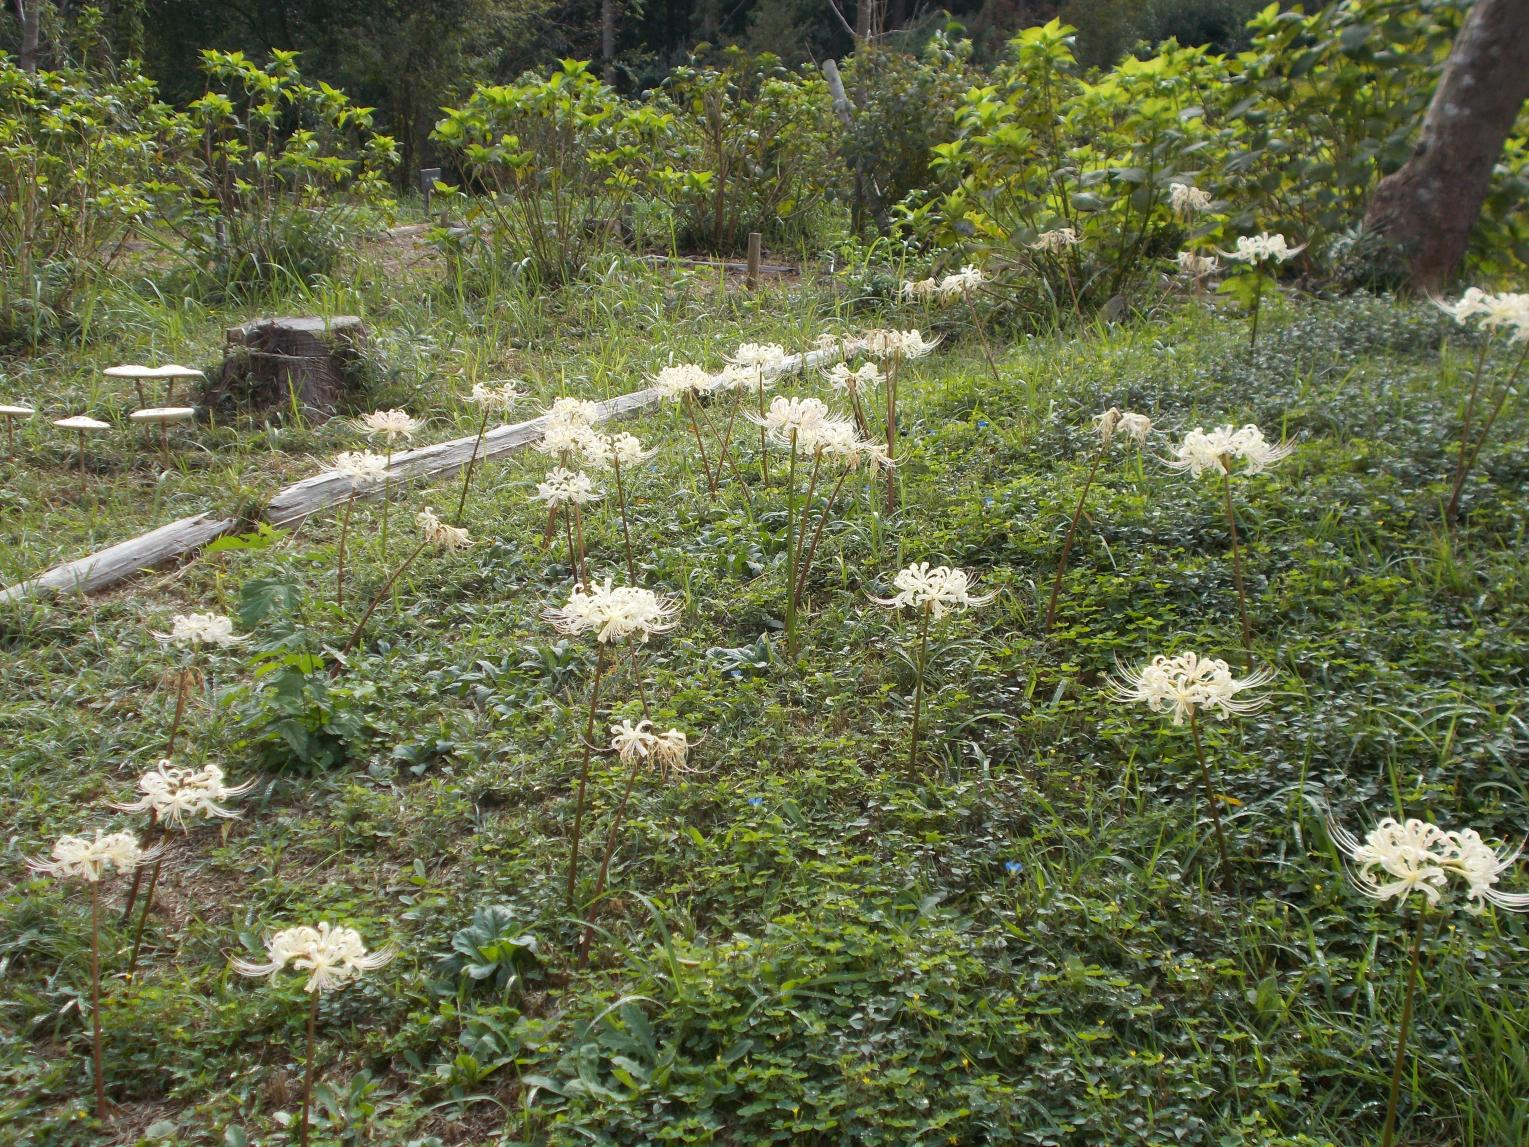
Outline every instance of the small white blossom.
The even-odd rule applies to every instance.
[[[137,786],[142,795],[133,802],[110,805],[121,811],[151,811],[157,822],[187,829],[186,818],[232,819],[240,815],[219,803],[246,794],[254,787],[255,781],[238,786],[226,786],[222,769],[214,764],[195,770],[173,767],[169,759],[161,759],[154,768],[140,776]]]
[[[268,962],[260,964],[233,957],[230,965],[241,975],[272,978],[289,964],[296,970],[310,973],[304,989],[311,993],[320,993],[344,986],[358,978],[365,972],[384,967],[396,954],[391,948],[369,955],[356,929],[322,922],[317,927],[301,926],[278,932],[267,941]]]
[[[884,358],[915,359],[928,354],[938,345],[939,339],[925,340],[918,329],[901,331],[897,330],[871,329],[864,332],[861,338],[862,349],[869,357]]]
[[[1294,443],[1270,444],[1256,425],[1248,424],[1238,430],[1225,424],[1208,433],[1198,426],[1188,433],[1176,449],[1174,458],[1163,460],[1170,468],[1189,472],[1192,477],[1199,477],[1207,470],[1223,473],[1231,473],[1230,460],[1241,459],[1244,463],[1243,472],[1247,474],[1260,473],[1288,457],[1294,450]]]
[[[988,280],[983,271],[974,265],[969,264],[962,267],[958,272],[945,276],[938,285],[938,292],[943,299],[949,300],[969,297]]]
[[[964,570],[945,566],[931,567],[926,561],[906,566],[894,577],[893,586],[898,592],[889,599],[871,597],[878,604],[892,608],[928,608],[933,619],[941,619],[952,607],[978,607],[989,603],[997,597],[997,591],[985,594],[972,594],[976,579]]]
[[[1513,342],[1529,342],[1529,293],[1507,293],[1489,294],[1473,287],[1466,290],[1456,303],[1448,304],[1435,300],[1436,304],[1459,323],[1463,325],[1475,318],[1482,329],[1492,331],[1506,327]]]
[[[1291,249],[1282,234],[1263,233],[1251,237],[1238,237],[1235,251],[1220,251],[1223,255],[1236,261],[1256,265],[1271,262],[1284,263],[1306,248],[1306,244]]]
[[[629,433],[622,432],[611,436],[592,434],[584,446],[584,459],[588,464],[601,469],[609,469],[618,464],[624,469],[634,466],[653,456],[655,451],[645,450],[640,440]]]
[[[109,869],[125,872],[157,859],[164,853],[163,844],[144,850],[133,835],[125,832],[103,833],[97,829],[94,839],[68,835],[62,836],[55,842],[49,860],[26,858],[27,867],[32,871],[57,877],[82,879],[90,883],[98,883]]]
[[[1170,184],[1169,204],[1172,210],[1180,219],[1186,222],[1199,212],[1207,210],[1212,204],[1211,196],[1203,190],[1192,185],[1175,182]]]
[[[1177,265],[1181,273],[1193,279],[1202,279],[1217,273],[1220,268],[1219,261],[1213,256],[1201,256],[1189,251],[1178,252],[1176,257]]]
[[[384,455],[365,451],[339,453],[333,460],[332,465],[333,469],[351,479],[354,484],[364,485],[383,480],[388,474],[388,460]]]
[[[491,412],[505,412],[526,396],[515,379],[496,384],[475,383],[470,395],[470,401]]]
[[[421,530],[426,543],[450,550],[469,548],[473,543],[468,531],[464,528],[449,525],[437,516],[431,508],[427,507],[416,515],[416,522]]]
[[[1144,445],[1153,425],[1151,418],[1139,413],[1127,411],[1120,414],[1117,430],[1133,439],[1140,446]]]
[[[424,426],[423,422],[416,420],[402,410],[393,409],[366,413],[357,420],[357,425],[370,438],[380,438],[391,445],[400,440],[408,442]]]
[[[863,363],[858,369],[851,370],[847,363],[840,361],[824,372],[827,380],[834,389],[843,390],[851,394],[876,387],[884,381],[884,375],[874,362]]]
[[[940,283],[932,277],[921,280],[913,281],[904,281],[899,290],[899,297],[906,301],[927,301],[936,297],[940,292]]]
[[[642,720],[634,724],[628,720],[623,720],[611,727],[612,738],[611,749],[617,753],[621,761],[628,764],[647,759],[655,750],[658,738],[652,731],[652,721]]]
[[[1069,226],[1044,232],[1038,235],[1035,241],[1027,245],[1032,249],[1041,251],[1048,254],[1058,254],[1080,243],[1081,239],[1075,230]]]
[[[729,365],[745,368],[751,371],[763,372],[778,371],[783,368],[787,353],[781,344],[767,343],[742,343],[726,361]]]
[[[1119,669],[1117,676],[1110,680],[1110,699],[1119,703],[1142,702],[1154,713],[1170,709],[1175,726],[1197,714],[1209,711],[1226,718],[1256,712],[1268,702],[1266,696],[1239,696],[1247,691],[1262,688],[1275,678],[1268,669],[1259,669],[1240,679],[1233,676],[1227,662],[1218,659],[1202,658],[1191,651],[1172,657],[1158,655],[1147,665],[1135,670]]]
[[[247,640],[247,636],[234,634],[233,623],[228,617],[210,612],[196,612],[186,615],[174,615],[170,634],[155,634],[162,643],[192,648],[204,645],[223,647],[235,646]]]
[[[593,632],[601,644],[633,637],[645,642],[653,635],[673,629],[678,623],[673,617],[678,607],[671,601],[641,587],[614,587],[608,577],[604,583],[586,590],[582,585],[575,586],[566,605],[547,610],[545,615],[559,633],[571,635]]]
[[[554,508],[565,504],[582,505],[597,501],[603,493],[596,489],[589,475],[562,467],[555,467],[548,475],[546,480],[538,484],[535,500],[547,502],[549,506]]]
[[[658,373],[649,383],[662,399],[677,400],[687,395],[704,395],[716,387],[716,379],[701,366],[694,364],[677,364],[661,368]]]

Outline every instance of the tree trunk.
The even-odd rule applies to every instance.
[[[1529,93],[1529,4],[1521,0],[1478,0],[1471,7],[1445,65],[1422,126],[1420,139],[1409,161],[1378,184],[1367,210],[1364,226],[1405,260],[1414,288],[1427,293],[1441,292],[1458,267],[1489,188],[1493,168],[1521,107]]]
[[[601,43],[602,79],[607,85],[614,86],[616,78],[615,57],[616,25],[617,19],[616,6],[618,0],[601,0],[600,16],[601,22]]]
[[[37,72],[40,53],[40,28],[42,0],[13,0],[20,29],[20,40],[18,62],[22,71],[31,74]]]

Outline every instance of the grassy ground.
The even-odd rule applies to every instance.
[[[635,785],[587,967],[576,960],[582,917],[564,902],[572,801],[594,652],[588,640],[558,638],[541,614],[570,589],[562,551],[541,549],[540,458],[484,466],[466,507],[473,549],[421,557],[336,676],[321,668],[410,543],[415,510],[455,506],[455,482],[400,493],[385,556],[377,504],[357,505],[346,608],[334,606],[337,523],[327,517],[94,598],[22,605],[4,615],[8,883],[1,899],[0,1136],[16,1142],[281,1142],[300,1096],[305,1010],[298,979],[256,983],[228,971],[274,928],[330,918],[400,950],[395,963],[323,1001],[317,1136],[336,1143],[1372,1143],[1384,1111],[1411,922],[1348,888],[1322,823],[1328,809],[1356,831],[1385,815],[1421,815],[1509,839],[1525,826],[1526,483],[1529,442],[1517,411],[1469,484],[1459,532],[1438,527],[1462,382],[1437,312],[1379,300],[1283,303],[1250,353],[1242,322],[1187,305],[1088,336],[1004,343],[995,382],[974,339],[958,331],[903,378],[902,511],[887,517],[866,482],[850,481],[816,563],[799,661],[780,642],[787,545],[784,475],[709,499],[672,407],[627,427],[661,453],[632,483],[641,582],[682,602],[681,625],[605,678],[600,723],[640,716],[639,673],[658,720],[700,736],[693,775]],[[888,320],[811,281],[753,299],[702,276],[626,270],[564,298],[479,300],[357,276],[288,308],[364,314],[378,341],[369,401],[431,418],[430,440],[475,428],[462,398],[473,382],[516,374],[543,396],[619,394],[670,357],[716,363],[744,338],[804,346],[821,328]],[[182,755],[260,782],[237,821],[176,838],[138,978],[122,978],[132,933],[108,913],[103,1009],[113,1123],[94,1125],[88,1069],[88,912],[77,890],[23,874],[56,834],[133,821],[107,809],[161,753],[174,698],[155,633],[192,608],[234,613],[250,644],[206,659]],[[337,421],[319,429],[235,424],[198,432],[167,477],[118,437],[95,447],[96,479],[79,503],[65,444],[34,424],[4,471],[6,578],[201,506],[239,509],[356,441]],[[1529,1141],[1523,921],[1441,912],[1429,923],[1402,1142],[1489,1145]],[[1157,462],[1184,429],[1245,421],[1300,441],[1293,459],[1235,487],[1259,663],[1278,672],[1267,710],[1208,728],[1235,872],[1221,873],[1187,731],[1107,699],[1108,673],[1163,651],[1238,656],[1237,604],[1220,493]],[[10,381],[54,407],[113,413],[127,400],[95,379],[106,359],[152,352],[205,365],[233,317],[127,294],[89,349],[7,364]],[[922,755],[907,768],[914,626],[868,600],[917,559],[966,566],[999,598],[934,629]],[[1145,455],[1117,448],[1095,480],[1052,634],[1039,625],[1064,529],[1093,456],[1090,417],[1111,404],[1149,413],[1163,430]],[[615,759],[595,757],[580,909],[627,775]],[[595,576],[622,576],[620,527],[606,508],[588,522]],[[758,469],[745,434],[738,469]]]

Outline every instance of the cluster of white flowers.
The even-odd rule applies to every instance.
[[[391,445],[398,441],[409,441],[424,426],[423,422],[416,420],[402,410],[390,410],[370,412],[361,416],[357,421],[358,428],[369,438],[380,438]]]
[[[581,584],[575,586],[566,605],[547,610],[545,615],[558,632],[570,635],[594,632],[599,643],[608,643],[634,636],[645,643],[653,634],[669,631],[677,625],[674,615],[678,606],[648,589],[628,586],[614,587],[608,577],[604,583],[586,590]]]
[[[745,416],[752,422],[765,428],[771,437],[789,446],[794,439],[798,447],[809,448],[808,441],[815,429],[830,417],[827,405],[818,398],[777,397],[772,400],[766,413],[762,416],[747,412]]]
[[[782,345],[771,343],[743,343],[726,359],[727,365],[749,371],[751,380],[754,374],[777,372],[783,368],[788,355]]]
[[[981,286],[989,280],[982,270],[975,265],[967,264],[958,271],[938,280],[931,277],[916,281],[905,281],[898,292],[902,299],[909,301],[922,301],[934,299],[945,301],[968,298]]]
[[[127,812],[151,811],[157,822],[186,829],[186,818],[235,819],[239,814],[224,807],[221,802],[243,795],[254,787],[255,781],[234,787],[225,784],[223,769],[213,764],[196,770],[173,767],[169,759],[161,759],[154,768],[140,777],[136,785],[142,796],[130,803],[113,803],[110,807]]]
[[[391,948],[369,955],[356,929],[322,922],[317,927],[301,926],[276,932],[267,942],[267,963],[256,963],[238,958],[231,959],[231,967],[244,976],[273,977],[289,964],[296,970],[310,973],[304,989],[311,993],[319,993],[344,986],[358,978],[365,972],[384,967],[396,954]]]
[[[697,364],[685,363],[663,367],[650,381],[652,387],[663,399],[678,400],[687,395],[704,395],[717,388],[719,379]]]
[[[592,479],[585,473],[557,466],[548,475],[546,480],[538,484],[536,500],[545,501],[553,508],[566,504],[583,505],[598,500],[603,494],[594,487]]]
[[[1330,819],[1328,828],[1334,842],[1358,868],[1352,874],[1353,884],[1362,893],[1377,900],[1398,899],[1399,906],[1412,891],[1422,892],[1430,905],[1438,905],[1451,877],[1464,881],[1467,887],[1467,910],[1475,915],[1484,911],[1488,903],[1510,911],[1529,911],[1529,894],[1502,892],[1495,887],[1499,876],[1512,865],[1522,851],[1521,845],[1501,854],[1489,847],[1475,830],[1448,831],[1418,818],[1400,822],[1388,816],[1366,835],[1363,843]]]
[[[1044,232],[1038,235],[1036,239],[1028,245],[1031,249],[1050,254],[1058,254],[1081,243],[1080,237],[1072,227],[1063,227]]]
[[[1179,272],[1193,279],[1203,279],[1218,272],[1220,268],[1219,261],[1213,256],[1201,256],[1189,251],[1177,253],[1176,259]]]
[[[110,868],[124,873],[156,859],[163,854],[164,846],[160,845],[147,849],[141,847],[136,837],[126,832],[103,833],[97,829],[94,839],[68,835],[60,837],[55,843],[49,860],[27,858],[26,863],[29,870],[62,878],[79,878],[91,883],[98,883]]]
[[[640,440],[630,433],[621,432],[607,437],[593,432],[585,441],[582,452],[586,463],[600,469],[610,469],[617,465],[626,468],[636,465],[652,456],[655,451],[645,450]]]
[[[633,723],[626,719],[611,727],[612,736],[611,747],[623,762],[630,764],[650,758],[663,769],[683,770],[688,756],[689,742],[685,732],[673,728],[663,733],[654,733],[651,720],[643,720]]]
[[[1192,477],[1198,477],[1208,469],[1218,473],[1231,473],[1229,459],[1242,459],[1244,474],[1258,474],[1288,457],[1294,450],[1294,443],[1270,444],[1256,425],[1248,424],[1239,429],[1225,424],[1208,433],[1198,426],[1188,433],[1176,449],[1174,458],[1165,460],[1165,464],[1174,470],[1188,471]]]
[[[905,301],[915,302],[932,300],[940,294],[940,282],[931,276],[925,279],[904,281],[899,290],[899,298]]]
[[[469,400],[488,411],[506,412],[525,396],[517,380],[508,380],[497,384],[491,383],[475,383],[471,392]]]
[[[1153,425],[1151,419],[1147,415],[1131,412],[1123,412],[1114,406],[1093,419],[1094,427],[1100,435],[1102,445],[1109,446],[1117,431],[1135,440],[1139,447],[1144,445]]]
[[[555,400],[544,416],[543,436],[535,446],[536,451],[552,456],[566,458],[576,454],[587,455],[593,449],[596,432],[592,429],[598,415],[598,403],[564,396]]]
[[[1282,234],[1262,233],[1256,236],[1237,238],[1235,251],[1221,251],[1223,255],[1237,261],[1255,265],[1272,261],[1282,263],[1304,250],[1307,245],[1290,248]]]
[[[818,399],[777,397],[773,399],[764,417],[746,412],[748,420],[764,427],[769,436],[780,445],[791,446],[806,454],[816,454],[843,461],[853,468],[868,460],[881,465],[890,465],[885,444],[861,439],[853,422],[846,418],[831,416],[825,403]]]
[[[843,361],[835,364],[824,373],[827,380],[834,389],[843,390],[851,394],[880,385],[884,380],[884,375],[875,363],[868,362],[853,370]]]
[[[1211,196],[1205,191],[1193,185],[1176,182],[1172,182],[1169,191],[1169,201],[1171,209],[1181,220],[1188,221],[1197,213],[1209,209],[1212,202]]]
[[[1225,660],[1200,657],[1191,651],[1172,657],[1157,655],[1147,665],[1135,670],[1119,669],[1119,675],[1111,680],[1110,698],[1120,703],[1143,702],[1155,713],[1167,707],[1172,709],[1173,724],[1178,725],[1193,715],[1208,711],[1226,717],[1253,713],[1267,704],[1267,696],[1239,696],[1247,691],[1263,687],[1275,678],[1268,669],[1256,670],[1244,678],[1235,678]]]
[[[934,619],[942,618],[952,607],[976,607],[990,603],[998,596],[996,591],[985,594],[973,594],[976,578],[962,569],[945,566],[931,567],[926,561],[905,566],[894,578],[893,585],[898,592],[891,598],[872,598],[876,603],[896,609],[909,607],[928,608]]]
[[[385,479],[388,471],[388,461],[384,455],[365,451],[343,452],[334,457],[332,468],[358,484],[369,484]]]
[[[163,643],[191,648],[207,645],[230,648],[247,640],[246,636],[233,633],[233,621],[224,615],[208,612],[195,612],[187,615],[175,615],[172,619],[171,633],[154,635]]]
[[[928,354],[938,345],[939,339],[926,340],[918,329],[900,331],[896,330],[872,329],[864,332],[858,341],[858,347],[871,357],[880,358],[914,359]]]
[[[1481,329],[1492,331],[1506,327],[1510,340],[1516,342],[1529,341],[1529,293],[1487,293],[1473,287],[1466,290],[1454,305],[1436,301],[1438,306],[1463,326],[1475,319]]]
[[[451,550],[467,548],[473,544],[468,531],[464,528],[449,525],[437,516],[431,508],[427,507],[416,515],[416,522],[420,529],[427,544]]]

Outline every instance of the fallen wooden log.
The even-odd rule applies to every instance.
[[[141,571],[152,568],[191,552],[233,529],[237,523],[234,518],[216,519],[203,512],[158,528],[148,533],[77,560],[60,565],[39,576],[0,591],[0,602],[11,602],[49,592],[71,591],[89,593],[116,584]]]
[[[235,519],[211,520],[205,512],[159,528],[147,534],[55,568],[35,578],[0,591],[0,604],[50,590],[94,591],[114,585],[143,570],[187,554],[236,527]],[[273,526],[290,526],[317,512],[344,503],[353,493],[353,480],[339,471],[329,470],[281,489],[268,503],[262,517]],[[449,475],[466,466],[478,444],[476,434],[393,455],[389,485]],[[507,455],[527,448],[542,437],[545,415],[512,425],[500,426],[486,433],[477,455],[480,460]],[[647,388],[598,403],[597,423],[630,416],[659,405],[659,392]],[[774,375],[809,369],[840,357],[837,349],[824,349],[788,356]],[[385,483],[376,481],[356,495],[365,496],[381,493]]]

